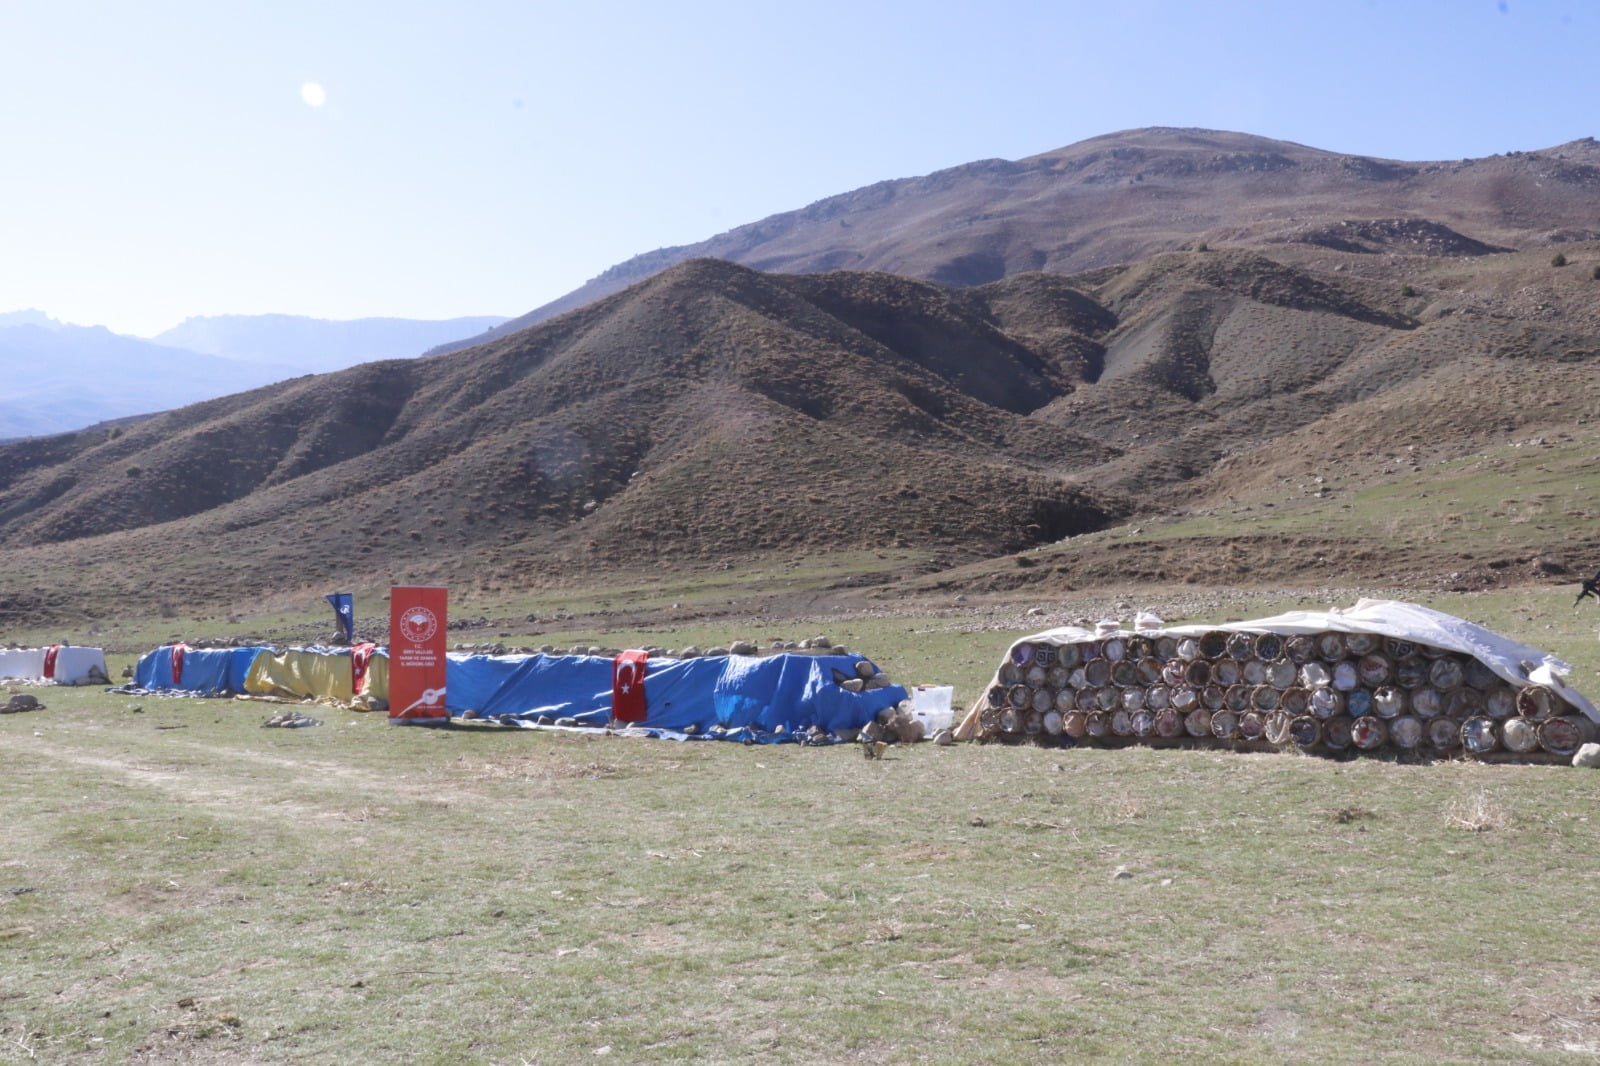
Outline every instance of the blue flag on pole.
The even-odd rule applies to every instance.
[[[332,593],[325,597],[335,610],[337,622],[347,643],[353,643],[353,594],[347,593]]]

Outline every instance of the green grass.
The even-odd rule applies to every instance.
[[[1208,752],[915,745],[869,763],[855,749],[691,744],[478,728],[396,729],[380,718],[325,707],[310,730],[262,730],[270,705],[43,689],[46,711],[0,717],[7,829],[0,855],[0,1061],[508,1063],[592,1061],[777,1062],[1556,1062],[1600,1051],[1600,954],[1586,934],[1584,906],[1597,887],[1593,776],[1564,767],[1432,765]],[[947,613],[910,618],[847,616],[781,624],[796,637],[825,631],[906,680],[981,686],[1015,632],[976,632],[980,618]],[[1436,603],[1573,660],[1580,688],[1599,670],[1590,613],[1572,613],[1567,595],[1531,590]]]
[[[1258,499],[1228,511],[1145,524],[1144,533],[1116,533],[1129,540],[1175,540],[1187,537],[1253,534],[1377,540],[1395,550],[1417,548],[1471,554],[1551,551],[1593,537],[1600,480],[1594,440],[1543,446],[1507,446],[1390,477],[1380,483],[1344,488],[1336,477],[1329,484],[1329,499],[1300,494],[1266,503]]]

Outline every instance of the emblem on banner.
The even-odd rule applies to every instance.
[[[424,643],[430,639],[437,630],[438,625],[436,615],[426,607],[413,607],[405,613],[401,620],[401,635],[408,641],[415,643]]]

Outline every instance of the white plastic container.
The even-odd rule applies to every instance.
[[[952,702],[953,686],[917,685],[912,690],[912,715],[923,723],[926,737],[931,737],[937,730],[951,727],[953,720]]]

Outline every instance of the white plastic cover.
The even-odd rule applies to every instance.
[[[48,680],[58,684],[74,685],[108,681],[107,671],[103,648],[64,645],[57,648],[52,676]],[[31,648],[27,649],[0,649],[0,678],[6,678],[37,682],[46,680],[44,673],[47,648]]]

